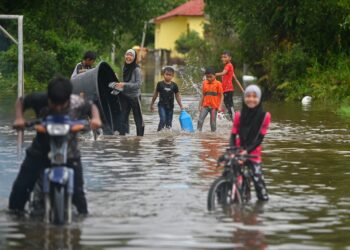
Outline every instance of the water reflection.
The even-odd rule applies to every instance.
[[[1,229],[8,228],[5,230],[1,230],[0,242],[1,249],[38,249],[39,246],[42,250],[59,249],[66,249],[71,250],[76,249],[79,244],[81,233],[80,228],[75,224],[64,227],[57,227],[45,224],[40,220],[29,219],[24,221],[14,217],[8,217],[9,222],[1,221]]]
[[[262,250],[267,249],[268,245],[267,240],[264,233],[263,227],[263,223],[259,215],[263,214],[264,204],[263,202],[257,202],[250,206],[238,206],[234,205],[226,207],[223,210],[225,214],[233,219],[233,224],[236,229],[233,233],[233,243],[240,244],[242,245],[238,249],[246,250],[255,249]]]
[[[348,167],[350,135],[348,122],[339,117],[326,107],[313,104],[307,111],[299,104],[268,103],[265,108],[273,113],[271,128],[265,142],[264,163],[265,176],[271,200],[262,206],[253,199],[250,205],[242,207],[229,207],[209,213],[205,210],[208,187],[221,172],[216,166],[216,160],[227,145],[231,123],[218,122],[218,131],[189,134],[180,132],[176,111],[173,131],[157,132],[158,114],[145,111],[146,133],[145,138],[110,136],[102,136],[95,142],[89,137],[82,137],[80,141],[82,151],[90,216],[82,220],[76,217],[73,224],[62,228],[45,225],[29,218],[16,219],[7,215],[6,210],[10,188],[18,170],[19,162],[16,157],[16,134],[11,130],[12,112],[5,112],[0,121],[0,249],[120,249],[308,249],[343,249],[350,246],[350,220],[350,198],[348,186],[350,171]],[[190,107],[197,107],[196,97],[185,96],[184,101]],[[144,95],[143,106],[148,108],[150,96]],[[33,133],[25,136],[25,144],[29,146]],[[239,105],[239,97],[234,101]]]

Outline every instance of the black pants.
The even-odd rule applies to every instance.
[[[27,155],[22,164],[20,170],[14,183],[12,189],[9,200],[9,209],[12,210],[23,211],[30,194],[33,189],[36,182],[40,174],[43,174],[45,167],[49,166],[50,162],[46,159],[45,159],[27,154]],[[84,191],[84,186],[82,166],[80,158],[76,158],[78,159],[71,160],[68,165],[74,169],[74,185],[73,204],[76,206],[79,213],[86,214],[88,213],[87,204]]]
[[[224,95],[224,103],[228,113],[231,119],[232,121],[233,119],[234,108],[233,101],[233,93],[235,92],[231,91],[229,92],[225,92]]]
[[[136,126],[137,136],[143,136],[144,134],[144,122],[143,120],[141,107],[140,100],[142,98],[138,97],[133,98],[122,95],[120,99],[121,109],[122,129],[121,127],[120,135],[124,135],[129,132],[129,117],[131,110],[132,110],[135,123]]]
[[[250,168],[253,175],[253,181],[256,193],[258,200],[265,201],[266,201],[269,199],[262,171],[262,167],[260,163],[255,163],[251,161],[247,161],[246,165]]]

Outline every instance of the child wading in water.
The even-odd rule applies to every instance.
[[[233,102],[234,87],[232,83],[232,81],[233,77],[235,81],[242,91],[243,92],[245,91],[235,75],[234,70],[234,68],[231,62],[231,56],[229,52],[226,51],[222,53],[221,58],[222,63],[225,65],[223,71],[215,74],[217,76],[222,76],[222,83],[224,95],[224,103],[231,120],[233,119],[233,115],[234,111]]]
[[[206,79],[203,83],[202,91],[203,93],[199,105],[200,114],[199,117],[197,129],[202,132],[202,127],[206,117],[210,112],[210,121],[211,131],[214,132],[216,131],[216,124],[217,112],[222,109],[222,104],[223,100],[222,95],[223,91],[221,82],[217,81],[215,77],[215,72],[212,68],[208,68],[205,72]]]
[[[119,100],[121,108],[121,124],[120,135],[124,135],[129,133],[129,115],[132,110],[136,128],[136,132],[137,136],[143,136],[145,127],[142,113],[141,104],[141,96],[142,74],[140,66],[137,63],[137,55],[136,50],[130,49],[125,52],[124,58],[125,60],[123,68],[123,82],[117,82],[119,83],[111,82],[108,86],[113,89],[112,94],[119,95]]]
[[[158,105],[158,109],[160,120],[158,127],[158,132],[165,128],[171,128],[172,126],[173,115],[174,103],[174,96],[177,102],[181,109],[183,109],[179,89],[176,83],[172,81],[175,72],[172,67],[165,67],[163,70],[163,74],[164,80],[157,83],[156,89],[155,89],[150,108],[153,113],[154,109],[154,104],[159,94],[160,98]]]
[[[245,163],[249,166],[253,174],[253,180],[258,199],[264,201],[268,201],[268,195],[265,184],[261,164],[261,153],[262,149],[261,144],[267,132],[268,127],[270,123],[271,117],[270,112],[264,112],[261,101],[261,91],[259,87],[255,85],[249,85],[244,92],[244,100],[241,112],[235,112],[234,121],[230,142],[230,146],[236,146],[244,148],[243,154],[250,154],[258,156],[250,160]]]
[[[97,57],[96,53],[92,51],[87,51],[84,55],[82,60],[81,62],[77,64],[71,76],[71,79],[75,78],[78,74],[86,72],[88,70],[92,69]]]

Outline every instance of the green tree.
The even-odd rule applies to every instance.
[[[180,37],[175,41],[175,48],[179,53],[184,54],[188,53],[190,50],[195,48],[198,44],[202,42],[202,40],[199,35],[198,32],[191,30],[190,32],[186,33],[182,33]]]
[[[112,42],[116,45],[120,61],[125,49],[141,42],[142,33],[144,22],[162,14],[186,1],[184,0],[167,0],[161,1],[157,0],[118,0],[114,1],[106,0],[35,0],[31,1],[19,0],[1,0],[0,5],[0,13],[24,15],[24,41],[26,48],[25,52],[26,74],[27,78],[35,82],[46,82],[53,73],[57,71],[69,76],[75,65],[80,60],[85,50],[96,50],[102,58],[109,54]],[[13,22],[7,22],[0,19],[0,24],[4,26],[16,35],[17,25]],[[11,56],[5,60],[16,62],[16,53],[8,52],[0,52],[2,58]],[[42,74],[38,74],[39,68],[44,67],[53,69]],[[150,33],[146,38],[146,43],[153,44],[153,37]],[[37,51],[42,57],[36,55],[33,51]],[[154,32],[151,25],[149,31]]]
[[[238,49],[239,59],[249,64],[254,72],[271,92],[275,92],[277,86],[287,81],[294,81],[305,76],[308,67],[312,67],[312,62],[316,62],[322,65],[335,68],[337,64],[329,60],[350,52],[350,28],[349,23],[350,3],[346,0],[331,0],[327,1],[309,0],[213,0],[206,0],[206,9],[210,22],[209,29],[216,31],[215,35],[210,37],[212,45],[222,40],[231,40],[237,35],[240,41]]]

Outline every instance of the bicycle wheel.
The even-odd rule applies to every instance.
[[[249,202],[251,198],[251,195],[250,182],[249,178],[246,178],[246,176],[243,180],[241,192],[242,202],[245,203]]]
[[[63,187],[59,187],[55,186],[53,192],[53,203],[52,207],[53,209],[53,223],[57,225],[63,225],[65,221],[65,191]]]
[[[213,210],[218,205],[226,205],[231,203],[232,201],[232,189],[233,185],[231,181],[230,183],[225,177],[220,177],[212,184],[209,190],[208,195],[207,204],[208,210]]]

